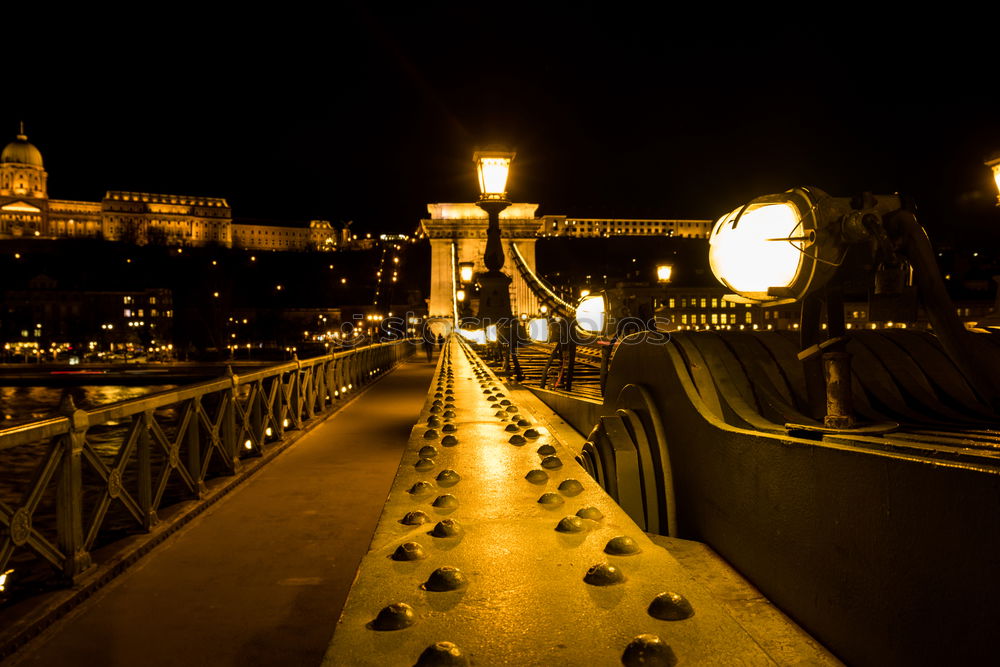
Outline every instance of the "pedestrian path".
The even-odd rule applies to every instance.
[[[249,667],[255,665],[316,665],[321,662],[361,560],[366,552],[409,436],[424,404],[434,366],[420,354],[397,368],[340,411],[307,434],[266,467],[161,545],[126,573],[8,660],[10,665],[87,665],[116,666],[201,665]]]

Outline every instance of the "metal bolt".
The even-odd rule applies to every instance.
[[[430,534],[435,537],[441,538],[456,537],[462,532],[462,527],[455,519],[445,519],[436,523]]]
[[[577,511],[576,515],[581,518],[596,521],[602,520],[605,516],[595,507],[591,506],[589,507],[583,508]]]
[[[446,389],[446,390],[444,393],[447,395],[453,395],[454,393],[455,392],[451,389]]]
[[[687,619],[694,615],[694,611],[689,601],[683,596],[674,592],[669,591],[657,595],[650,604],[647,611],[652,616],[661,620],[674,621]]]
[[[542,484],[548,481],[549,477],[545,471],[535,469],[528,472],[525,476],[526,480],[533,484]]]
[[[536,429],[532,428],[528,428],[524,433],[525,437],[531,439],[536,439],[541,436]]]
[[[573,533],[585,531],[586,527],[582,519],[576,516],[567,516],[560,520],[555,529],[560,532]]]
[[[456,407],[454,403],[449,402],[444,405],[445,410],[452,410]]]
[[[430,412],[434,414],[438,414],[442,412],[442,410],[440,406],[433,406],[430,408]]]
[[[531,426],[531,422],[528,420],[523,418],[519,418],[516,414],[512,419],[516,419],[518,426],[527,427]]]
[[[453,435],[446,435],[442,438],[441,443],[442,445],[447,447],[454,446],[458,444],[457,438]]]
[[[441,424],[441,419],[435,416],[430,416],[427,421],[427,425],[430,427],[439,427]]]
[[[372,629],[380,631],[389,631],[402,629],[408,627],[414,623],[416,619],[415,613],[412,607],[405,603],[394,603],[383,608],[378,614],[376,618],[370,625]]]
[[[435,461],[431,458],[424,458],[422,457],[414,464],[414,468],[418,471],[423,472],[432,469],[435,465]]]
[[[557,506],[561,505],[565,502],[559,494],[548,492],[541,495],[537,502],[544,505]]]
[[[509,406],[511,405],[511,401],[507,399],[504,399],[500,401],[500,404],[505,406]]]
[[[444,418],[449,419],[453,419],[455,416],[455,412],[451,410],[448,410],[443,413]]]
[[[458,568],[451,566],[443,566],[433,571],[428,579],[422,586],[424,590],[441,592],[446,591],[458,590],[466,587],[468,583],[464,575]]]
[[[436,398],[440,398],[444,395],[439,391],[434,394],[435,399]]]
[[[434,428],[424,431],[423,437],[427,439],[433,439],[438,437],[438,433]]]
[[[443,426],[442,431],[446,433],[452,433],[457,431],[457,426],[451,423],[447,423]]]
[[[671,647],[655,634],[641,634],[636,637],[627,645],[622,657],[622,662],[625,667],[672,667],[677,664],[678,660]]]
[[[506,413],[504,411],[500,411],[498,410],[495,414],[496,417],[504,418],[506,417]]]
[[[446,484],[454,484],[461,480],[460,475],[455,471],[451,469],[445,469],[440,471],[436,478],[439,483]]]
[[[524,437],[518,434],[517,435],[513,435],[509,438],[508,442],[513,445],[521,446],[527,443]]]
[[[576,496],[584,490],[582,484],[575,479],[570,478],[562,481],[558,486],[558,490],[565,495],[570,496]]]
[[[506,412],[511,413],[516,413],[518,409],[515,405],[511,405],[506,408]]]
[[[557,451],[551,444],[546,444],[541,446],[536,450],[538,454],[544,456],[548,456],[553,454]]]
[[[504,398],[505,396],[505,394],[498,392],[497,391],[496,396],[500,398]]]
[[[438,452],[436,448],[430,445],[424,445],[418,452],[419,456],[426,458],[432,458],[436,456]]]
[[[410,541],[402,544],[398,546],[391,556],[391,559],[397,561],[408,561],[425,559],[427,555],[419,543]]]
[[[499,399],[497,399],[493,396],[489,396],[487,399],[487,401],[491,402],[495,402]]]
[[[505,430],[508,432],[516,432],[520,429],[519,428],[516,424],[512,423],[511,423],[506,426]]]
[[[545,468],[552,469],[557,469],[562,467],[562,461],[556,456],[546,456],[541,462],[541,466]]]
[[[442,400],[440,399],[436,399],[432,401],[432,405],[438,406],[442,405]]]
[[[408,489],[408,493],[414,495],[418,495],[427,492],[432,489],[432,485],[425,481],[419,481],[414,484]]]
[[[465,667],[469,664],[467,656],[462,652],[460,648],[451,642],[441,641],[430,646],[423,651],[420,656],[414,667]]]
[[[430,517],[423,511],[418,510],[409,512],[400,520],[400,523],[407,525],[420,525],[430,521]]]
[[[584,578],[585,583],[597,586],[608,586],[622,583],[626,580],[620,569],[615,566],[604,562],[590,567]]]
[[[439,496],[433,501],[432,505],[437,508],[446,509],[454,508],[458,506],[458,499],[454,496],[450,494],[444,494]]]
[[[628,555],[632,555],[640,553],[641,549],[636,541],[632,538],[628,536],[618,536],[609,540],[604,549],[606,554],[623,556]]]

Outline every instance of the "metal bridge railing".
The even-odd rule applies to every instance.
[[[16,582],[50,586],[53,579],[72,585],[93,563],[95,549],[138,530],[148,532],[158,521],[158,512],[182,501],[207,499],[207,479],[239,473],[244,460],[270,453],[286,441],[286,431],[302,428],[308,421],[331,412],[335,405],[409,356],[414,348],[412,341],[397,341],[269,367],[110,405],[90,410],[75,409],[70,399],[60,409],[64,415],[0,431],[0,549],[0,577],[15,571]]]

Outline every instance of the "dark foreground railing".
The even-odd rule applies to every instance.
[[[239,473],[245,459],[265,455],[287,441],[286,431],[298,429],[327,412],[414,351],[412,341],[398,341],[270,367],[238,376],[233,375],[91,410],[79,410],[69,400],[61,407],[62,416],[0,431],[0,592],[44,588],[60,583],[72,584],[99,559],[98,548],[137,531],[149,531],[158,521],[158,512],[183,501],[199,501],[209,495],[208,479]]]

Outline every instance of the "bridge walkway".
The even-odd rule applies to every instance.
[[[367,550],[414,423],[425,401],[434,366],[421,354],[397,368],[307,434],[269,465],[167,540],[145,558],[9,659],[9,665],[199,665],[315,665],[321,662],[361,560]]]

